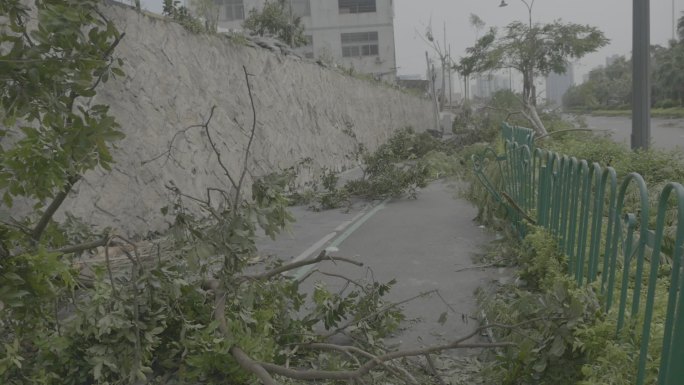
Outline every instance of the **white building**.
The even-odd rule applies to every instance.
[[[305,33],[310,42],[309,46],[300,49],[303,55],[331,61],[360,73],[371,74],[378,78],[394,81],[396,73],[396,64],[393,19],[394,21],[393,0],[287,0],[294,14],[300,16],[305,29]],[[251,9],[260,9],[266,0],[215,0],[219,6],[219,27],[234,30],[241,30],[243,22]]]

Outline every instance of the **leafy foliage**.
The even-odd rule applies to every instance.
[[[564,97],[564,106],[577,110],[595,110],[630,109],[632,96],[631,91],[632,68],[631,60],[620,55],[616,60],[604,67],[596,68],[589,73],[589,80],[580,85],[574,86],[569,89]],[[684,106],[684,63],[684,43],[681,39],[677,41],[670,41],[666,47],[655,45],[650,48],[651,63],[652,95],[651,100],[653,108],[670,108]]]
[[[543,135],[547,133],[542,122],[536,114],[536,93],[534,82],[535,76],[545,76],[552,72],[561,73],[565,72],[566,63],[571,59],[580,58],[606,45],[608,40],[601,31],[594,27],[557,21],[549,24],[533,24],[531,19],[529,25],[518,21],[513,22],[506,26],[503,34],[499,36],[497,29],[492,28],[471,47],[466,50],[468,55],[459,61],[459,72],[483,72],[503,68],[512,68],[518,70],[523,76],[523,89],[522,96],[523,112],[538,133]]]
[[[191,11],[178,0],[163,0],[163,15],[167,16],[181,25],[187,30],[194,33],[211,32],[215,32],[216,26],[211,19],[206,19],[207,21],[204,26],[199,19],[192,15]],[[208,13],[211,7],[203,1],[199,1],[201,2],[197,5],[203,13]]]
[[[251,9],[248,16],[244,22],[244,27],[251,32],[261,36],[269,34],[274,36],[293,47],[298,47],[307,44],[307,40],[304,34],[304,28],[301,22],[301,18],[293,14],[290,8],[285,0],[267,0],[264,4],[262,10]]]
[[[558,252],[554,238],[539,229],[526,237],[518,253],[520,272],[517,286],[513,284],[504,285],[494,292],[481,296],[482,303],[490,322],[517,325],[514,329],[497,333],[497,339],[516,342],[515,346],[501,351],[491,363],[489,374],[492,382],[504,384],[550,384],[557,383],[572,384],[582,378],[582,366],[586,359],[578,344],[577,330],[592,326],[602,315],[600,303],[592,288],[578,288],[575,282],[565,272],[565,257]]]
[[[326,340],[319,327],[329,328],[331,336],[342,330],[353,336],[355,347],[364,349],[364,356],[383,353],[382,337],[396,330],[402,318],[400,310],[383,299],[394,283],[354,281],[356,285],[335,293],[318,284],[311,299],[299,289],[299,281],[282,273],[282,261],[268,260],[260,267],[250,266],[257,254],[255,243],[257,230],[273,237],[292,221],[284,193],[293,175],[289,172],[269,174],[252,181],[252,196],[246,200],[241,194],[246,167],[238,180],[225,171],[234,188],[230,192],[209,186],[206,197],[192,197],[170,183],[168,187],[175,199],[161,211],[175,217],[174,225],[164,237],[136,244],[109,233],[89,247],[93,231],[71,216],[63,225],[52,221],[52,216],[82,173],[98,166],[108,168],[112,162],[108,147],[120,135],[105,106],[87,104],[98,85],[112,75],[121,75],[119,61],[110,57],[121,36],[99,13],[93,0],[53,0],[36,2],[38,24],[35,30],[26,29],[29,12],[18,0],[0,3],[11,30],[2,29],[2,79],[3,135],[0,177],[6,200],[33,198],[39,219],[35,224],[33,217],[0,223],[0,382],[4,384],[169,384],[173,383],[232,384],[255,384],[254,374],[234,358],[237,347],[254,360],[303,367],[336,370],[356,364],[343,354],[324,354],[308,346]],[[88,250],[92,257],[87,265],[74,256]],[[211,142],[210,119],[201,126]],[[216,147],[212,146],[220,164],[221,158]]]
[[[566,258],[557,248],[558,241],[553,236],[534,228],[512,259],[519,269],[515,283],[501,286],[498,290],[481,295],[482,303],[490,322],[518,324],[518,328],[496,335],[505,341],[516,341],[516,347],[503,351],[491,361],[488,375],[492,383],[516,384],[535,383],[573,383],[587,385],[633,383],[636,373],[643,323],[643,312],[632,318],[617,335],[617,309],[604,313],[606,299],[598,295],[598,284],[580,287],[566,274],[567,266]],[[649,150],[633,152],[605,137],[575,132],[557,134],[536,144],[561,153],[615,167],[620,178],[633,170],[643,175],[654,192],[660,192],[658,186],[670,180],[682,180],[682,158],[678,153]],[[665,263],[659,267],[654,314],[646,364],[646,383],[655,383],[659,366],[671,266]],[[482,205],[481,210],[497,214],[498,202],[484,199],[473,193],[474,201]],[[665,250],[672,244],[673,227],[666,229]],[[628,274],[630,288],[635,284],[636,268],[633,264]],[[673,211],[666,216],[666,223],[675,224],[676,216]],[[626,203],[630,212],[636,212],[637,204],[628,199]],[[617,276],[623,276],[622,267],[618,266]],[[646,294],[642,290],[640,302],[644,303]],[[491,175],[498,176],[496,167],[492,167]],[[630,309],[632,297],[625,306]]]
[[[98,2],[94,0],[52,0],[36,2],[35,6],[39,28],[31,30],[28,25],[31,18],[28,7],[18,0],[7,0],[0,5],[0,13],[9,23],[1,27],[0,49],[0,104],[2,111],[3,125],[0,130],[0,189],[4,190],[3,201],[12,206],[13,197],[23,196],[35,199],[37,208],[41,208],[59,193],[69,190],[82,173],[97,166],[108,168],[112,161],[108,145],[123,136],[118,130],[118,125],[109,114],[107,106],[99,104],[90,105],[87,100],[95,95],[97,87],[112,76],[123,76],[121,59],[112,58],[112,53],[122,36],[111,22],[98,15],[95,11]]]

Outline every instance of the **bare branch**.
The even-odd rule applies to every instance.
[[[63,247],[55,250],[52,250],[49,252],[54,253],[67,254],[79,252],[89,250],[106,245],[109,239],[108,237],[103,237],[103,238],[93,241],[85,243]]]
[[[257,115],[250,83],[249,78],[250,75],[247,71],[246,66],[243,66],[244,73],[253,116],[252,126],[247,147],[246,146],[243,168],[238,182],[235,200],[234,205],[236,209],[239,204],[241,191],[244,179],[248,169],[248,162],[250,151],[254,138],[256,130],[257,120]]]
[[[548,133],[544,135],[534,137],[533,141],[537,141],[536,140],[545,138],[556,134],[568,132],[576,132],[580,131],[584,132],[605,131],[609,131],[607,130],[602,130],[584,129],[578,128],[580,129],[568,129],[560,130]]]
[[[269,372],[293,379],[310,381],[313,380],[349,380],[356,379],[368,373],[376,367],[386,362],[402,358],[432,354],[447,350],[470,348],[494,348],[511,346],[516,345],[512,342],[492,343],[466,343],[464,342],[475,336],[488,327],[495,327],[495,325],[486,326],[478,328],[469,334],[448,344],[418,349],[392,352],[385,354],[367,362],[356,370],[338,371],[312,370],[299,370],[286,368],[275,364],[259,362],[252,360],[253,363],[260,366]]]
[[[301,267],[318,263],[326,260],[334,262],[339,261],[346,262],[358,266],[363,266],[363,263],[355,261],[351,259],[343,257],[331,256],[326,255],[326,251],[324,249],[316,258],[309,260],[305,260],[287,264],[259,274],[253,275],[248,275],[240,277],[237,279],[246,280],[266,280],[282,273],[296,269]]]
[[[202,126],[204,129],[209,141],[213,151],[217,157],[217,160],[220,166],[229,180],[232,186],[237,189],[238,186],[226,166],[223,162],[221,156],[221,152],[217,148],[211,136],[209,128],[209,124],[216,108],[216,106],[212,106],[211,111],[210,109],[210,114],[207,120]]]

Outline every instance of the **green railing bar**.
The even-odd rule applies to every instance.
[[[630,326],[641,332],[641,342],[635,385],[643,385],[645,380],[655,301],[663,243],[665,219],[669,196],[675,191],[678,199],[678,219],[664,330],[662,353],[658,378],[658,385],[679,385],[684,375],[684,260],[684,187],[677,183],[670,183],[663,190],[659,200],[655,231],[648,228],[649,210],[648,190],[642,177],[635,173],[629,174],[618,187],[616,171],[610,167],[603,168],[599,165],[534,147],[534,133],[530,129],[510,126],[504,123],[502,128],[506,157],[493,157],[499,164],[503,191],[516,203],[516,211],[506,206],[511,220],[522,236],[525,228],[519,208],[532,218],[536,209],[536,222],[557,237],[559,249],[567,255],[569,272],[580,285],[593,283],[601,273],[600,291],[604,296],[606,313],[611,310],[614,302],[618,301],[618,316],[616,332],[619,336],[627,323],[629,313]],[[634,191],[634,186],[638,192],[639,215],[623,212],[628,191]],[[477,176],[491,193],[504,204],[499,193],[483,174]],[[646,285],[645,304],[641,310],[642,286]],[[622,277],[617,277],[618,263],[622,264]],[[643,311],[644,323],[638,326],[640,311]],[[482,165],[476,166],[476,172],[483,173]],[[627,313],[628,300],[631,300],[631,312]],[[616,299],[616,282],[621,281]],[[647,249],[651,257],[647,266]],[[601,257],[601,242],[605,243]]]

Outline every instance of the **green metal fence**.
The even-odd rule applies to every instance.
[[[476,175],[491,194],[506,206],[512,224],[523,234],[527,222],[543,227],[557,237],[560,249],[568,256],[568,273],[574,277],[578,284],[597,284],[605,300],[605,311],[618,310],[617,334],[629,328],[641,345],[635,385],[644,385],[649,344],[653,343],[655,294],[657,286],[668,287],[668,302],[663,335],[661,360],[657,383],[661,385],[684,385],[684,279],[682,272],[684,249],[684,187],[678,183],[669,183],[662,189],[656,203],[656,216],[652,218],[648,190],[643,178],[637,173],[628,174],[620,183],[614,169],[535,147],[533,130],[503,124],[502,133],[505,144],[505,155],[498,155],[491,149],[473,157]],[[500,176],[500,183],[492,183],[486,172],[487,164],[493,164]]]

